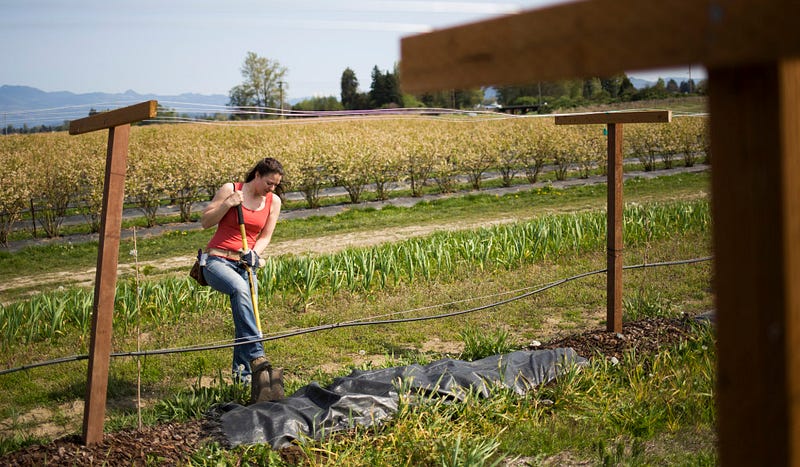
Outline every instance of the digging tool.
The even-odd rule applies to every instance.
[[[262,336],[262,331],[257,302],[255,294],[254,272],[249,265],[245,264],[245,267],[248,273],[250,292],[254,316],[260,337]],[[247,240],[242,207],[240,203],[237,208],[238,221],[242,238],[242,242],[243,254],[250,250],[249,249]]]

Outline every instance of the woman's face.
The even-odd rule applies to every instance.
[[[259,192],[264,194],[274,192],[277,185],[280,184],[282,177],[279,173],[269,173],[263,176],[257,173],[256,174],[255,179],[257,188]]]

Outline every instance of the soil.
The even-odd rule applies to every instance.
[[[205,443],[219,441],[224,444],[210,421],[204,419],[180,423],[169,423],[136,430],[127,430],[104,434],[103,441],[91,446],[84,446],[78,434],[63,437],[46,444],[32,445],[0,457],[0,466],[37,466],[44,465],[57,466],[88,465],[184,465],[196,450]],[[621,359],[628,350],[635,350],[638,355],[652,354],[664,346],[675,344],[690,336],[695,318],[686,317],[682,319],[655,318],[624,323],[622,333],[609,332],[604,329],[593,330],[558,338],[540,345],[532,344],[530,348],[547,348],[572,347],[579,355],[589,358],[612,358]],[[281,457],[288,463],[296,465],[304,462],[304,452],[296,446],[280,450]]]

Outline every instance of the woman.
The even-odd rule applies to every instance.
[[[213,288],[229,296],[234,322],[236,343],[242,343],[233,348],[233,379],[242,382],[251,381],[251,403],[283,398],[282,369],[273,369],[265,356],[262,344],[257,341],[261,337],[255,317],[252,300],[257,299],[257,290],[253,290],[251,295],[248,268],[255,274],[256,268],[260,266],[260,256],[270,242],[281,208],[281,199],[274,193],[279,187],[284,174],[283,167],[275,158],[265,158],[257,163],[247,174],[244,182],[228,183],[219,188],[211,202],[202,212],[201,223],[204,228],[218,226],[206,249],[207,258],[203,273],[208,284]],[[237,212],[239,204],[242,209],[249,251],[244,252]]]

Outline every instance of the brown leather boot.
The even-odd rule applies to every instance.
[[[273,400],[270,376],[272,369],[271,365],[267,359],[262,356],[252,360],[250,364],[252,373],[250,404],[258,402]]]
[[[279,400],[284,398],[283,368],[272,368],[269,373],[270,378],[271,396],[273,401]]]

